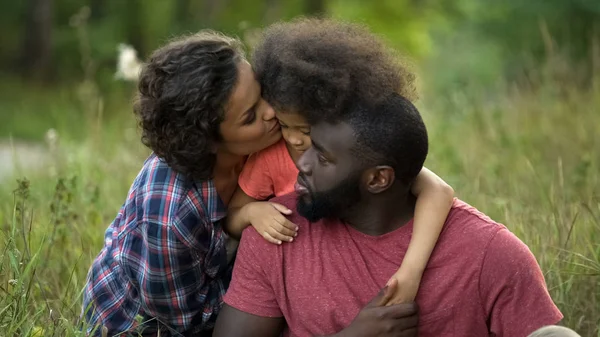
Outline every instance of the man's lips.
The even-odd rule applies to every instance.
[[[307,194],[308,192],[308,188],[306,187],[306,183],[302,177],[300,176],[298,176],[297,181],[295,185],[295,191],[299,194]]]

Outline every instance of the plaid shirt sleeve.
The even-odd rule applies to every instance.
[[[147,164],[134,183],[127,200],[118,216],[108,229],[105,236],[105,246],[91,267],[84,297],[84,305],[92,304],[94,310],[87,318],[93,324],[103,324],[112,334],[138,328],[138,316],[147,323],[143,331],[152,330],[158,325],[169,335],[211,329],[221,306],[229,271],[225,248],[225,236],[219,221],[225,213],[222,208],[212,182],[195,183],[184,178],[159,161],[155,160]]]
[[[210,218],[206,213],[206,205],[194,189],[185,188],[172,180],[165,189],[170,192],[166,196],[150,197],[147,203],[145,218],[139,226],[139,235],[132,235],[130,240],[132,250],[128,250],[127,257],[132,267],[131,274],[137,284],[141,306],[146,316],[151,316],[175,331],[188,331],[194,327],[203,326],[210,328],[220,307],[225,288],[217,276],[226,264],[223,233],[210,222]],[[179,189],[188,190],[188,192],[171,193]]]

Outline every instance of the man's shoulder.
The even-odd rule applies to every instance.
[[[450,231],[468,233],[470,237],[475,236],[483,236],[492,237],[498,231],[507,229],[507,227],[491,218],[471,205],[459,199],[455,199],[453,205],[448,215],[446,222],[446,226]]]
[[[474,207],[463,201],[455,199],[454,204],[448,218],[447,222],[455,233],[460,233],[468,243],[472,243],[472,246],[477,245],[482,251],[486,260],[500,256],[504,256],[505,260],[510,261],[510,263],[525,264],[531,265],[531,253],[527,245],[522,241],[504,225],[495,221]]]
[[[284,248],[293,247],[299,248],[309,234],[307,229],[310,227],[310,223],[303,217],[298,214],[296,208],[296,204],[297,196],[296,191],[288,194],[274,198],[268,201],[283,205],[292,211],[292,214],[287,217],[290,221],[299,226],[301,232],[291,245],[285,243],[281,246],[273,244],[267,241],[255,230],[253,226],[248,226],[243,232],[241,240],[254,249],[261,251],[271,251],[279,248],[283,246]]]

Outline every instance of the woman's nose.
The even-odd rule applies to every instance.
[[[264,100],[262,100],[263,110],[263,117],[262,115],[263,120],[268,121],[273,120],[271,119],[275,118],[275,112],[271,105],[269,103]]]

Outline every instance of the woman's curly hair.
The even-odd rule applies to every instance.
[[[143,67],[140,75],[138,87],[139,92],[134,110],[142,130],[142,142],[175,170],[191,178],[204,180],[211,178],[216,158],[215,145],[220,139],[219,127],[224,118],[224,109],[238,78],[238,64],[244,57],[240,41],[213,31],[206,30],[196,34],[178,38],[153,52],[148,61]]]
[[[263,96],[276,110],[291,111],[302,114],[310,120],[320,119],[332,114],[337,115],[347,110],[348,104],[355,99],[362,102],[377,102],[387,97],[389,92],[396,92],[410,100],[416,99],[416,91],[414,85],[415,76],[403,64],[400,58],[375,35],[362,25],[337,21],[330,19],[301,18],[290,21],[273,24],[263,32],[263,37],[254,50],[252,62],[263,92]]]

